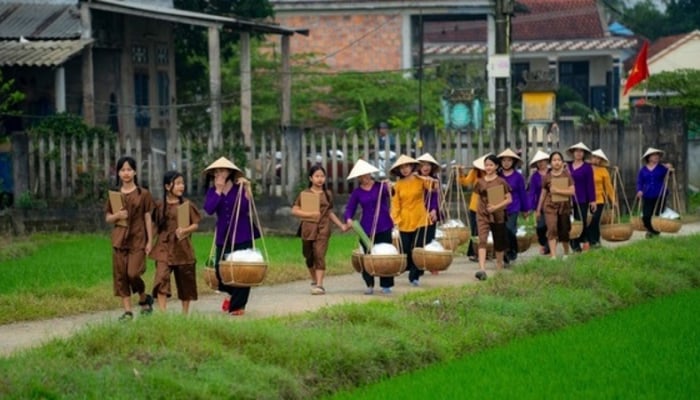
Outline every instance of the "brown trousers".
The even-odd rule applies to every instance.
[[[158,294],[163,294],[171,298],[171,272],[174,276],[178,294],[178,299],[182,301],[197,300],[198,296],[196,280],[195,264],[176,265],[170,266],[165,262],[157,261],[154,281],[153,296],[157,297]]]
[[[114,295],[120,297],[128,297],[135,293],[145,293],[145,284],[142,277],[146,269],[145,258],[145,249],[123,249],[113,248],[113,275]]]

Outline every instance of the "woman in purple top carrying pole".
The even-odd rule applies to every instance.
[[[544,179],[549,170],[549,155],[539,149],[530,161],[530,168],[534,168],[530,176],[528,186],[528,194],[530,209],[534,212],[538,206],[542,189]],[[540,254],[546,255],[550,252],[547,236],[547,227],[543,213],[536,220],[536,232],[540,248]]]
[[[574,252],[579,252],[589,247],[587,218],[589,209],[593,214],[597,207],[593,168],[589,163],[585,162],[585,158],[591,154],[590,150],[584,143],[580,142],[567,149],[568,154],[574,159],[568,163],[568,171],[574,183],[575,191],[573,208],[574,218],[581,221],[583,229],[581,235],[577,238],[570,238],[571,247]]]
[[[500,175],[511,188],[511,192],[512,202],[506,207],[506,227],[508,242],[508,246],[505,252],[504,261],[506,265],[516,260],[518,254],[517,231],[517,218],[521,211],[526,219],[530,208],[525,187],[525,181],[521,173],[515,169],[522,163],[521,158],[509,148],[498,155],[501,165],[501,171]]]
[[[390,201],[389,182],[381,183],[374,180],[371,174],[379,172],[377,168],[362,160],[358,160],[346,179],[357,179],[358,186],[352,192],[345,209],[344,218],[346,225],[346,229],[350,229],[358,206],[362,207],[362,215],[360,219],[360,225],[373,242],[373,244],[384,243],[392,244],[392,232],[394,224],[390,214]],[[370,295],[374,293],[375,278],[363,269],[362,276],[366,286],[365,294]],[[381,291],[386,294],[390,294],[394,285],[394,277],[379,277]],[[360,242],[366,255],[372,250],[365,247],[364,243]]]
[[[219,285],[218,290],[229,294],[231,296],[223,301],[222,311],[234,316],[243,315],[250,293],[250,287],[236,287],[223,284],[219,271],[219,265],[222,255],[234,251],[252,248],[254,240],[261,236],[256,226],[250,223],[249,200],[252,195],[250,191],[249,181],[243,176],[242,170],[226,158],[222,157],[204,169],[206,173],[213,178],[214,185],[207,190],[203,208],[209,215],[216,214],[216,232],[215,245],[216,249],[214,265]],[[234,219],[233,216],[238,208],[238,218]],[[238,195],[241,190],[245,190],[242,196]],[[240,198],[240,205],[236,202]]]
[[[650,238],[658,236],[660,232],[654,229],[651,223],[652,217],[659,214],[661,210],[665,207],[665,204],[659,204],[659,198],[663,197],[663,189],[665,177],[669,169],[672,168],[671,164],[661,164],[660,159],[665,153],[661,150],[649,147],[642,157],[644,164],[641,168],[638,174],[636,186],[636,197],[641,198],[642,204],[642,221],[647,231],[646,237]]]

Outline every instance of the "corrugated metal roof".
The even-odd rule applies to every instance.
[[[602,39],[590,39],[550,41],[536,41],[514,42],[511,46],[511,51],[516,54],[541,53],[555,53],[596,51],[613,50],[624,50],[636,47],[637,40],[633,38],[610,37]],[[485,55],[487,51],[487,43],[426,43],[424,53],[427,56],[451,56],[460,55],[464,56]]]
[[[53,41],[45,40],[33,42],[22,42],[15,40],[10,41],[0,41],[0,66],[19,66],[42,67],[48,67],[61,65],[69,59],[80,52],[84,47],[92,42],[92,40],[69,40]]]
[[[22,37],[29,39],[75,39],[81,36],[80,14],[76,5],[58,4],[44,4],[12,2],[0,2],[0,39],[16,39]]]

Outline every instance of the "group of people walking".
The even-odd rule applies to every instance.
[[[518,253],[517,236],[518,218],[534,214],[540,253],[556,259],[558,243],[562,246],[565,259],[571,251],[578,252],[600,246],[600,220],[605,203],[618,206],[608,170],[608,159],[602,150],[591,151],[583,142],[567,148],[569,161],[558,151],[547,154],[539,150],[531,160],[528,180],[522,175],[523,159],[509,148],[497,155],[490,153],[475,159],[469,172],[462,166],[455,166],[458,185],[472,189],[468,216],[476,246],[468,246],[468,258],[479,263],[476,279],[487,279],[486,268],[488,239],[492,238],[497,270],[516,260]],[[362,160],[356,162],[347,179],[356,181],[341,219],[334,212],[333,194],[326,186],[326,172],[321,165],[313,165],[307,173],[308,186],[303,192],[319,196],[318,208],[311,211],[302,208],[301,193],[293,204],[292,214],[301,219],[297,234],[301,239],[303,256],[312,282],[311,295],[324,295],[325,258],[333,224],[343,232],[353,229],[355,214],[361,209],[360,227],[370,240],[369,245],[361,241],[363,252],[370,253],[375,244],[394,242],[394,231],[398,232],[400,251],[406,254],[408,284],[419,287],[424,271],[415,265],[411,251],[435,240],[437,226],[445,217],[441,194],[440,163],[428,152],[417,158],[401,155],[389,169],[394,181],[374,179],[377,168]],[[138,185],[135,159],[123,156],[117,163],[117,184],[122,203],[118,210],[109,200],[105,206],[106,222],[114,225],[111,233],[114,295],[121,298],[124,311],[121,320],[133,319],[131,296],[136,293],[142,314],[151,313],[156,300],[159,309],[164,310],[172,293],[171,278],[173,274],[184,314],[189,312],[190,301],[197,300],[195,257],[190,235],[197,230],[201,217],[197,207],[185,198],[185,182],[182,173],[170,171],[163,176],[163,198],[156,203],[148,191]],[[260,237],[260,228],[251,222],[250,207],[252,196],[249,182],[240,168],[222,156],[205,169],[208,187],[203,206],[205,213],[216,216],[216,229],[213,244],[213,259],[220,292],[228,294],[222,305],[222,311],[234,316],[244,315],[251,288],[223,284],[218,266],[225,254],[254,247],[254,241]],[[642,157],[643,165],[638,174],[636,195],[641,203],[642,219],[649,238],[659,235],[651,223],[652,216],[660,212],[659,200],[663,198],[664,180],[671,165],[659,162],[664,151],[650,147]],[[148,294],[143,279],[147,256],[155,261],[156,269],[152,291]],[[381,293],[390,294],[394,285],[394,277],[379,277]],[[366,295],[374,294],[375,277],[362,271]],[[573,238],[569,235],[572,217],[584,225],[580,235]],[[189,219],[189,225],[178,221],[183,207]]]

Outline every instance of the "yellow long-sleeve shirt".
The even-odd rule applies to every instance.
[[[607,200],[614,203],[616,198],[612,184],[610,175],[606,167],[594,166],[594,181],[596,197],[596,204],[602,204]]]
[[[472,168],[467,175],[459,178],[459,182],[461,186],[474,186],[478,180],[479,176],[477,168]],[[479,195],[473,190],[470,199],[469,210],[476,212],[478,208],[479,200]]]
[[[432,185],[431,181],[412,175],[398,180],[393,186],[394,194],[392,198],[391,211],[391,216],[399,231],[408,232],[414,231],[428,224],[428,213],[425,204],[424,190],[431,190]]]

